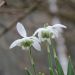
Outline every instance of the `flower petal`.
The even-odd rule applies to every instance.
[[[62,32],[63,32],[62,27],[64,28],[64,25],[59,24],[57,25],[49,26],[46,28],[50,31],[49,32],[53,34],[52,37],[52,38],[56,38],[57,36],[57,39]]]
[[[18,45],[21,41],[21,39],[17,39],[19,40],[16,40],[11,44],[9,48],[11,49],[12,48],[16,46],[18,46]]]
[[[26,31],[23,25],[19,22],[18,22],[16,27],[18,32],[22,37],[26,37],[27,36]]]
[[[58,38],[63,31],[62,28],[58,28],[56,29],[52,29],[55,31],[53,33],[55,37],[53,38]]]
[[[34,36],[39,32],[42,30],[44,30],[44,28],[40,28],[36,30],[33,35]]]
[[[48,26],[47,28],[50,33],[53,32],[53,27],[52,26]]]
[[[60,24],[54,24],[53,27],[55,28],[59,27],[64,28],[68,28],[64,25]]]
[[[41,31],[38,33],[38,37],[40,41],[41,42],[42,42],[42,38]]]
[[[31,38],[35,41],[36,41],[40,43],[41,42],[37,37],[31,36]]]
[[[41,51],[41,47],[39,43],[36,41],[35,40],[33,44],[32,44],[35,49],[39,51]]]

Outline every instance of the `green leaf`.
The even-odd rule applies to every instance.
[[[26,75],[32,75],[32,74],[28,69],[24,70],[26,71]]]
[[[50,75],[54,75],[53,70],[52,68],[48,69],[50,70]]]
[[[74,71],[72,63],[70,57],[69,58],[68,66],[67,75],[74,75]]]
[[[64,75],[64,73],[61,65],[57,57],[55,57],[56,67],[56,68],[58,75]],[[64,62],[64,61],[63,60],[63,62]]]

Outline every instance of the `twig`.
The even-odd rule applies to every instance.
[[[5,1],[4,0],[0,0],[0,7],[2,7],[5,3]]]

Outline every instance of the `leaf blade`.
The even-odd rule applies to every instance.
[[[58,75],[64,75],[64,73],[61,65],[57,57],[55,57],[56,67],[56,68]]]
[[[72,63],[70,57],[69,58],[68,66],[67,75],[74,75],[74,72]]]

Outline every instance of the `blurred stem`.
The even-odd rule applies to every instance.
[[[26,67],[25,70],[27,75],[32,75],[32,74]]]
[[[47,47],[48,57],[49,69],[49,71],[50,75],[54,75],[52,62],[50,51],[49,44],[47,42]]]
[[[57,57],[56,50],[54,46],[53,47],[53,43],[52,39],[50,39],[51,41],[51,45],[53,52],[54,58]]]
[[[44,73],[40,72],[39,71],[39,75],[46,75]]]
[[[31,49],[30,47],[29,54],[31,63],[33,72],[34,74],[33,75],[35,74],[36,75],[35,66],[35,64],[32,56]]]

